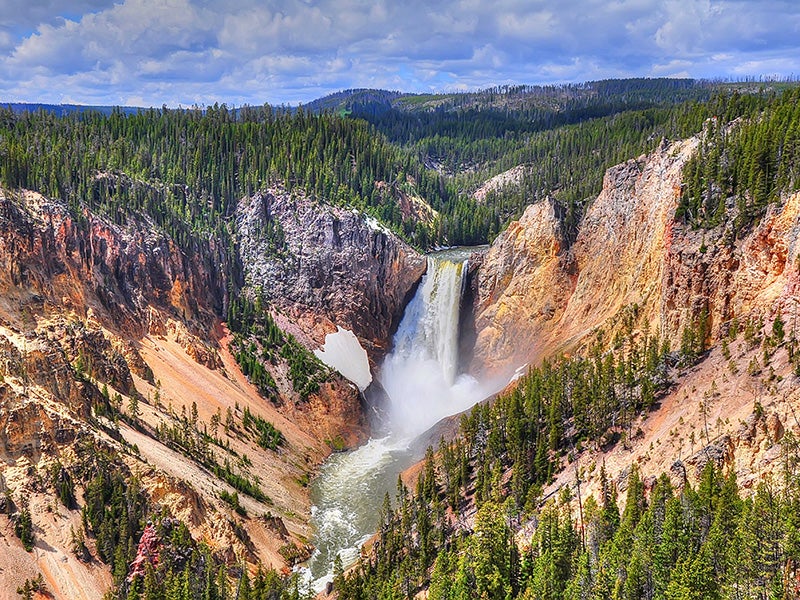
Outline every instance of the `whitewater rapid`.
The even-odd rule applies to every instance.
[[[354,451],[335,455],[324,464],[312,487],[312,522],[315,528],[315,552],[308,564],[307,573],[314,591],[321,591],[332,578],[332,564],[337,553],[345,565],[357,560],[360,547],[376,530],[379,511],[386,493],[394,500],[399,474],[421,458],[410,449],[414,440],[443,418],[467,409],[488,395],[474,378],[458,373],[460,311],[471,249],[455,249],[429,255],[427,271],[414,297],[407,307],[394,339],[393,348],[381,367],[379,379],[388,396],[387,435],[379,439],[373,439]]]

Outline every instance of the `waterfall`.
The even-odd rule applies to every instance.
[[[377,516],[385,493],[393,495],[398,474],[421,458],[411,448],[412,441],[444,417],[466,410],[488,394],[472,377],[458,373],[458,362],[460,307],[465,285],[469,248],[436,253],[428,257],[428,269],[405,313],[394,339],[393,350],[385,359],[378,376],[389,398],[385,437],[374,439],[354,451],[333,456],[324,466],[312,485],[312,518],[316,531],[314,542],[316,550],[308,565],[308,576],[315,590],[319,592],[332,577],[332,561],[338,553],[346,564],[358,557],[358,549],[375,530]]]
[[[435,361],[441,369],[446,384],[452,385],[455,380],[458,358],[458,340],[460,309],[468,261],[459,261],[429,256],[427,272],[416,295],[408,307],[395,337],[395,346],[391,357],[398,357],[402,360],[428,360]]]
[[[414,298],[408,306],[394,339],[394,349],[385,360],[380,373],[380,380],[390,399],[389,418],[390,430],[397,436],[414,438],[444,417],[466,409],[480,399],[475,380],[470,377],[458,374],[459,322],[461,302],[466,281],[467,255],[464,250],[433,254],[428,257],[428,268]]]

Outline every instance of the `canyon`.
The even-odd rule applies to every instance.
[[[153,223],[145,220],[118,225],[103,216],[86,212],[77,220],[63,203],[29,191],[5,190],[0,193],[0,335],[2,339],[2,488],[7,516],[25,506],[31,513],[37,542],[32,555],[6,536],[0,596],[11,598],[22,583],[43,572],[49,592],[60,598],[101,598],[111,584],[110,573],[94,558],[97,552],[88,541],[88,561],[71,551],[70,531],[82,528],[79,512],[53,501],[50,473],[56,464],[90,476],[95,453],[109,455],[115,468],[138,481],[150,501],[188,524],[193,536],[206,542],[235,566],[239,560],[285,570],[310,553],[308,479],[329,452],[364,441],[367,430],[361,395],[353,384],[329,370],[317,391],[300,399],[281,359],[271,365],[280,400],[268,402],[246,378],[229,347],[233,336],[220,317],[228,300],[222,265],[231,259],[212,239],[189,256]],[[334,210],[306,200],[304,213],[294,211],[295,199],[279,192],[270,194],[268,213],[261,197],[242,200],[242,253],[263,251],[256,227],[280,214],[287,232],[287,250],[270,262],[248,261],[247,282],[273,282],[277,272],[286,288],[272,288],[274,317],[283,329],[315,349],[337,325],[355,330],[374,360],[425,266],[425,260],[391,233],[353,211]],[[213,473],[215,463],[255,484],[261,494],[238,496],[246,522],[225,499],[238,491]],[[246,414],[265,420],[281,433],[283,441],[275,450],[262,448],[245,425]],[[210,459],[200,464],[189,450],[211,439]],[[317,279],[335,274],[335,287]],[[83,504],[79,484],[77,504]]]
[[[705,353],[690,369],[674,368],[674,382],[663,394],[656,409],[638,416],[635,433],[623,444],[589,448],[576,455],[545,492],[548,497],[565,487],[574,490],[579,478],[583,493],[596,496],[600,491],[599,465],[603,465],[620,492],[625,492],[632,465],[636,464],[652,486],[657,475],[669,472],[676,487],[697,483],[704,465],[711,459],[720,469],[733,469],[743,487],[754,490],[759,481],[783,478],[783,435],[800,436],[800,422],[797,418],[800,396],[791,349],[771,338],[776,319],[787,338],[796,336],[800,275],[800,194],[786,194],[746,235],[737,235],[733,228],[737,208],[730,203],[723,224],[711,229],[692,229],[675,216],[682,189],[682,169],[701,141],[695,138],[669,144],[663,143],[656,151],[607,170],[600,195],[590,204],[573,243],[568,245],[558,214],[549,200],[528,207],[519,221],[511,223],[486,252],[475,258],[471,295],[476,333],[470,366],[474,373],[511,375],[523,365],[536,365],[561,353],[586,353],[592,348],[623,347],[654,335],[665,341],[676,357],[689,331],[699,331]]]
[[[320,364],[318,386],[307,394],[298,391],[289,358],[278,353],[263,361],[276,392],[268,397],[244,374],[226,314],[234,294],[262,301],[278,328],[312,354],[335,332],[349,331],[364,352],[372,372],[379,371],[407,307],[430,266],[425,257],[374,218],[356,210],[330,206],[277,184],[240,200],[235,211],[236,247],[209,238],[189,253],[144,216],[121,225],[102,213],[74,214],[65,203],[28,190],[0,190],[0,490],[3,494],[0,597],[14,598],[13,590],[41,573],[55,598],[102,598],[113,578],[90,538],[86,542],[89,559],[74,553],[71,532],[81,528],[81,512],[56,501],[54,473],[63,467],[88,479],[99,470],[96,454],[108,455],[113,468],[138,481],[148,500],[182,522],[231,566],[262,564],[287,572],[312,554],[308,483],[332,451],[355,447],[370,436],[369,389]],[[740,237],[731,228],[737,208],[731,204],[723,224],[708,230],[694,229],[676,218],[684,166],[700,145],[699,137],[672,143],[607,170],[600,194],[591,201],[573,237],[568,234],[558,205],[549,198],[531,205],[486,248],[469,257],[462,308],[461,370],[484,381],[513,382],[514,374],[561,354],[579,354],[659,336],[676,354],[687,331],[700,332],[701,357],[693,366],[673,372],[675,380],[652,411],[637,416],[636,434],[624,444],[585,448],[577,458],[586,492],[598,494],[600,463],[622,492],[634,461],[648,478],[669,471],[677,481],[695,481],[708,459],[734,468],[747,489],[781,469],[780,440],[789,432],[800,437],[800,392],[789,349],[781,340],[768,348],[776,318],[794,335],[800,291],[800,194],[791,194],[769,207],[757,225]],[[32,553],[13,535],[13,517],[26,505],[36,534]],[[253,421],[278,429],[283,441],[274,447],[260,445]],[[565,465],[544,494],[572,485],[579,467]],[[221,476],[225,470],[261,490],[256,496]],[[243,267],[235,286],[226,277],[226,266],[238,262]],[[85,485],[77,485],[77,505],[85,504]],[[742,340],[731,329],[749,327],[750,337]]]

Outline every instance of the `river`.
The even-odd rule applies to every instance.
[[[393,350],[385,359],[378,376],[389,398],[385,433],[352,451],[333,455],[323,466],[312,484],[312,523],[316,531],[312,541],[316,549],[305,570],[314,590],[320,592],[332,578],[332,563],[338,553],[346,566],[357,559],[360,547],[376,530],[379,511],[386,493],[394,500],[399,474],[420,459],[419,449],[412,450],[414,440],[444,417],[463,411],[487,396],[488,392],[474,378],[458,373],[458,340],[460,309],[471,248],[456,248],[428,255],[428,269],[405,313],[393,341]]]

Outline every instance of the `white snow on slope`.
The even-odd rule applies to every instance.
[[[338,332],[326,334],[325,343],[321,348],[313,352],[322,362],[341,373],[344,377],[356,384],[362,392],[368,387],[372,380],[368,358],[366,352],[353,332],[338,326]]]

